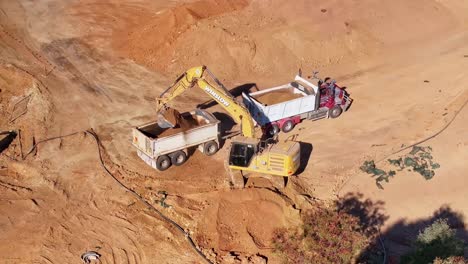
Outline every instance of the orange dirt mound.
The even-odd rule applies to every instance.
[[[151,67],[164,72],[166,67],[171,61],[174,55],[175,49],[174,43],[197,21],[205,19],[244,8],[248,4],[248,0],[202,0],[177,6],[147,18],[148,14],[144,14],[141,21],[138,25],[123,30],[115,35],[114,42],[115,48],[125,55],[132,58],[137,61],[144,61],[147,66]]]
[[[189,68],[198,65],[207,65],[218,75],[230,80],[238,80],[244,78],[262,80],[289,76],[300,67],[323,68],[339,64],[354,62],[375,55],[385,48],[389,47],[394,48],[398,45],[406,45],[407,41],[429,36],[450,25],[454,21],[447,15],[446,8],[434,1],[417,0],[410,4],[401,0],[383,4],[368,0],[357,3],[317,3],[313,1],[301,0],[292,5],[287,2],[278,0],[268,1],[221,1],[205,0],[175,7],[155,16],[139,13],[143,17],[140,23],[130,24],[114,35],[113,45],[120,54],[156,71],[175,76]],[[421,6],[421,12],[411,12],[413,6]],[[403,35],[398,29],[404,27],[408,33]],[[393,21],[385,24],[381,21]]]
[[[218,254],[218,263],[229,263],[222,260],[231,252],[250,252],[265,253],[273,247],[272,242],[273,231],[277,228],[283,227],[288,223],[290,224],[295,223],[299,212],[291,207],[288,202],[269,190],[261,189],[246,189],[226,192],[220,192],[216,199],[212,199],[209,205],[204,212],[204,216],[198,224],[197,241],[203,248],[213,248]],[[268,262],[276,263],[273,257]]]

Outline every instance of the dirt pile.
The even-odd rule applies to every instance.
[[[11,65],[0,65],[0,115],[3,117],[0,120],[0,127],[4,127],[2,128],[5,129],[9,122],[8,121],[14,120],[25,111],[24,107],[21,109],[16,110],[15,105],[25,94],[28,89],[32,88],[33,83],[33,79],[29,76],[16,69]]]
[[[411,40],[427,36],[453,22],[444,6],[434,1],[418,0],[410,4],[402,0],[382,4],[369,0],[336,4],[331,2],[323,3],[303,0],[297,1],[292,5],[280,0],[268,1],[253,1],[245,8],[246,1],[234,7],[224,4],[218,8],[217,1],[198,2],[180,7],[174,7],[156,17],[125,28],[113,38],[115,48],[138,63],[174,76],[196,65],[207,65],[217,74],[226,78],[238,79],[261,78],[279,76],[288,77],[300,67],[321,68],[341,63],[359,60],[376,54],[384,48],[391,48],[396,45],[403,45]],[[404,27],[411,36],[399,34],[400,27]],[[416,13],[411,11],[413,7],[421,7],[421,11]],[[210,2],[216,12],[206,6]]]
[[[215,199],[211,200],[210,204],[203,213],[203,217],[198,224],[197,231],[197,240],[202,247],[206,249],[213,249],[217,254],[217,261],[221,263],[230,263],[226,260],[236,255],[245,256],[244,252],[257,252],[264,255],[269,255],[267,252],[273,247],[271,238],[275,229],[294,223],[298,216],[299,212],[291,207],[288,201],[277,195],[272,191],[264,189],[248,189],[243,191],[242,190],[222,192]],[[267,258],[269,263],[276,263],[275,258]]]
[[[180,118],[178,118],[176,126],[172,128],[168,128],[163,131],[158,137],[164,137],[172,135],[179,133],[184,132],[202,125],[206,124],[206,121],[202,120],[199,120],[196,115],[180,115]]]
[[[289,90],[276,90],[274,91],[273,91],[255,96],[255,98],[264,104],[269,105],[271,105],[291,100],[303,97],[301,94],[296,94],[292,92]]]
[[[155,15],[143,14],[146,17],[142,19],[139,24],[123,30],[114,35],[114,47],[124,55],[140,62],[144,62],[146,66],[148,66],[159,71],[166,72],[166,67],[172,63],[178,47],[175,44],[192,26],[202,20],[218,16],[222,14],[227,13],[244,8],[248,4],[248,0],[201,0],[179,5],[164,11],[159,12]],[[206,40],[211,40],[208,36]],[[186,44],[191,45],[191,43]]]
[[[20,156],[20,145],[19,141],[21,138],[21,143],[24,149],[29,149],[32,145],[35,139],[42,136],[46,133],[48,125],[52,120],[51,112],[53,111],[53,105],[48,99],[48,95],[46,89],[35,79],[30,75],[19,68],[11,64],[0,64],[0,130],[13,130],[21,134],[18,139],[14,141],[10,147],[9,155],[16,156]]]

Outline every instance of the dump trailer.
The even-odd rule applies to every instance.
[[[196,147],[203,153],[208,156],[215,154],[219,148],[219,121],[210,113],[200,109],[181,114],[181,119],[185,121],[178,127],[171,128],[160,126],[157,121],[149,123],[133,128],[133,144],[137,149],[137,155],[149,165],[161,171],[168,169],[171,165],[180,166],[186,162],[189,148]]]
[[[316,120],[324,118],[337,118],[342,112],[347,110],[352,101],[346,91],[334,82],[331,83],[331,89],[325,88],[323,89],[297,74],[293,82],[283,85],[266,89],[251,93],[242,93],[243,102],[246,105],[257,124],[270,134],[276,134],[281,130],[286,133],[291,131],[296,125],[305,119],[312,120]]]

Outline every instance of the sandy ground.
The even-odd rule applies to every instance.
[[[468,214],[465,191],[468,150],[467,126],[468,108],[464,108],[444,132],[426,143],[434,148],[434,158],[441,166],[433,180],[427,181],[414,173],[404,172],[396,176],[380,191],[371,177],[359,171],[358,167],[368,158],[380,159],[396,150],[433,134],[442,128],[468,99],[468,4],[462,0],[427,0],[379,2],[368,0],[358,1],[315,1],[299,0],[293,5],[281,0],[257,1],[202,0],[198,1],[96,0],[74,1],[38,1],[0,1],[0,130],[21,129],[21,136],[0,157],[0,263],[80,263],[79,256],[87,250],[98,250],[102,255],[102,263],[203,263],[181,234],[119,187],[100,168],[96,146],[90,136],[82,133],[43,144],[23,160],[20,152],[27,153],[33,143],[45,138],[93,128],[101,138],[105,153],[105,162],[116,176],[188,231],[205,254],[213,261],[221,263],[279,263],[278,257],[273,254],[270,240],[273,228],[293,225],[299,221],[299,209],[309,206],[308,197],[328,201],[352,194],[382,205],[382,228],[391,257],[400,254],[408,245],[402,237],[416,222],[430,220],[441,207],[463,215]],[[154,100],[184,69],[204,63],[230,88],[250,83],[265,87],[290,82],[299,67],[306,73],[318,68],[323,76],[331,75],[352,94],[354,102],[350,110],[338,119],[303,123],[294,128],[299,140],[312,144],[307,166],[285,191],[287,198],[264,188],[230,190],[224,164],[227,147],[209,159],[196,152],[184,166],[158,173],[140,161],[131,145],[131,128],[155,119]],[[187,93],[175,102],[178,110],[186,111],[210,98],[198,92]],[[167,192],[166,207],[161,206],[162,191]],[[207,110],[224,112],[216,106]]]

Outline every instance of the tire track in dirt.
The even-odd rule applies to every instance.
[[[71,38],[69,39],[54,40],[51,43],[43,44],[41,48],[42,52],[51,58],[51,59],[62,73],[69,75],[69,80],[74,83],[78,83],[78,87],[83,88],[87,91],[98,95],[102,95],[112,102],[112,100],[107,90],[96,83],[92,83],[88,77],[89,73],[83,71],[77,68],[68,57],[74,56],[78,56],[78,60],[80,67],[89,66],[85,69],[93,71],[98,70],[102,67],[102,56],[88,45],[78,39]]]

